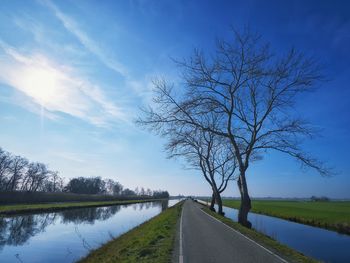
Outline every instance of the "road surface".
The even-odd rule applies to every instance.
[[[253,241],[231,229],[221,222],[210,216],[201,210],[201,205],[188,199],[183,205],[182,218],[180,221],[179,248],[179,263],[231,263],[235,262],[240,263],[252,263],[261,262],[276,263],[287,262],[282,259],[268,250],[265,249]]]

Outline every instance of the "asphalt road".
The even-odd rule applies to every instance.
[[[224,224],[218,221],[201,210],[202,206],[188,199],[184,204],[182,214],[182,218],[180,221],[180,230],[181,240],[179,249],[180,253],[179,262],[190,263],[227,263],[225,262],[251,263],[262,262],[275,263],[287,262],[240,234],[231,229]]]

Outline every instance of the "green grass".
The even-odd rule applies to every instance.
[[[146,200],[137,200],[115,201],[108,201],[86,202],[72,202],[56,203],[34,204],[28,204],[8,205],[4,205],[0,206],[0,215],[20,214],[23,213],[42,212],[59,211],[57,210],[72,209],[90,207],[107,206],[137,203],[154,201],[160,199],[148,199]]]
[[[252,229],[249,229],[233,221],[210,210],[206,207],[202,207],[204,211],[209,214],[216,218],[230,227],[236,230],[265,247],[272,251],[276,254],[287,260],[288,262],[303,263],[313,263],[317,261],[302,254],[286,246],[281,244],[268,236],[258,232]]]
[[[309,201],[278,201],[256,200],[252,200],[252,212],[269,215],[301,223],[333,230],[343,233],[350,234],[350,202],[348,201],[313,202]],[[223,205],[234,208],[239,208],[240,204],[240,200],[223,200]]]
[[[90,253],[87,257],[82,259],[80,262],[92,263],[96,262],[100,263],[105,262],[127,262],[160,263],[171,262],[172,250],[174,245],[176,232],[177,231],[176,227],[178,219],[180,216],[183,202],[182,202],[166,210],[159,215],[128,232],[118,238],[111,241]]]
[[[121,201],[141,199],[153,199],[145,196],[141,198],[137,196],[117,196],[109,195],[87,194],[80,194],[64,192],[39,192],[17,191],[0,191],[0,205],[25,204],[35,204],[52,203],[75,202],[92,202],[115,201]]]

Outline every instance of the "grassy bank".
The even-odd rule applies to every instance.
[[[17,191],[0,191],[0,205],[28,204],[37,204],[61,202],[91,202],[114,201],[124,201],[129,200],[148,199],[152,199],[152,197],[146,196],[141,196],[143,197],[132,195],[134,196],[115,196],[111,195],[91,194],[81,194],[62,192],[39,192]]]
[[[295,201],[278,201],[252,200],[252,212],[274,216],[292,221],[328,229],[337,231],[343,233],[350,234],[350,202],[346,201],[328,202]],[[223,205],[234,208],[239,208],[240,204],[240,200],[223,200]]]
[[[116,239],[109,242],[98,249],[92,252],[85,258],[80,261],[90,263],[99,262],[144,262],[142,263],[152,262],[163,263],[171,261],[171,255],[174,243],[176,232],[176,224],[181,212],[182,202],[170,208],[154,218],[146,222]]]
[[[67,209],[71,209],[91,207],[107,206],[127,204],[146,202],[155,201],[160,199],[148,199],[144,200],[133,200],[113,201],[109,201],[87,202],[74,202],[56,203],[34,204],[28,204],[8,205],[4,205],[0,206],[0,215],[8,215],[28,213],[41,212],[47,212],[63,210]]]
[[[209,214],[216,218],[230,227],[236,230],[253,240],[285,259],[289,262],[302,263],[314,263],[319,262],[302,254],[286,246],[281,244],[275,240],[267,236],[252,229],[249,229],[223,216],[221,216],[205,207],[202,207],[204,211]]]

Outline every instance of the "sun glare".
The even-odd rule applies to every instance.
[[[58,78],[57,73],[50,69],[38,68],[33,68],[28,70],[25,75],[23,79],[24,84],[26,88],[26,93],[32,97],[36,100],[42,105],[49,104],[47,103],[52,102],[57,94],[59,87]]]

